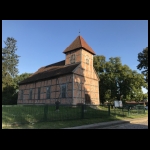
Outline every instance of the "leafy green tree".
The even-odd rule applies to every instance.
[[[17,66],[19,62],[18,57],[20,56],[16,55],[17,46],[16,48],[16,45],[17,41],[13,38],[8,37],[4,42],[6,47],[2,48],[2,104],[11,104],[12,98],[12,93],[14,93],[13,82],[14,77],[18,74],[18,71]]]
[[[17,48],[16,45],[17,41],[13,38],[8,37],[6,41],[4,41],[4,42],[6,46],[3,48],[2,49],[2,92],[4,88],[4,87],[11,86],[12,84],[13,77],[14,77],[18,74],[18,70],[17,66],[19,62],[18,56],[19,57],[16,53]]]
[[[146,100],[148,99],[148,94],[146,93],[143,94],[143,99],[147,99]]]
[[[14,81],[14,86],[17,91],[19,90],[19,82],[23,81],[24,80],[30,76],[31,75],[33,74],[31,73],[23,73],[20,75],[18,75],[14,78],[13,83]]]
[[[94,67],[98,74],[100,78],[100,82],[99,86],[100,92],[99,90],[100,95],[101,103],[104,103],[105,101],[105,97],[106,99],[105,94],[105,93],[108,89],[109,91],[109,86],[107,86],[107,81],[105,77],[105,65],[106,63],[105,56],[99,55],[100,56],[95,56],[93,62]],[[106,97],[108,98],[111,96],[109,95]]]
[[[139,63],[137,67],[137,69],[142,70],[143,69],[142,73],[145,77],[146,82],[148,83],[148,48],[147,46],[144,50],[143,48],[143,51],[139,53],[138,54],[138,59]]]
[[[19,87],[18,83],[29,77],[31,74],[32,73],[24,73],[20,75],[18,75],[12,79],[11,85],[6,85],[8,86],[4,87],[4,89],[2,93],[2,104],[5,105],[10,105],[17,104],[17,100],[18,96]]]
[[[147,85],[144,81],[144,77],[142,74],[138,74],[136,71],[132,71],[127,65],[122,65],[121,61],[119,57],[114,57],[109,58],[109,61],[106,61],[104,56],[95,56],[94,59],[94,66],[100,78],[100,85],[99,83],[100,89],[100,99],[102,103],[106,101],[107,100],[111,101],[116,99],[120,100],[121,99],[123,100],[138,99],[136,98],[141,99],[140,95],[142,92],[142,87],[147,87]]]
[[[18,42],[13,38],[8,37],[6,41],[4,41],[4,42],[6,46],[3,48],[2,49],[2,104],[4,105],[8,105],[17,104],[18,93],[19,87],[18,83],[25,79],[31,75],[31,73],[24,73],[20,75],[18,75],[18,71],[19,73],[17,66],[19,62],[19,57],[16,53],[17,49],[16,43]]]

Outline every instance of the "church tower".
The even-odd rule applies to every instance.
[[[81,36],[79,36],[62,52],[66,54],[65,65],[69,65],[77,63],[80,63],[79,67],[75,70],[74,71],[74,89],[73,93],[74,99],[74,103],[77,103],[77,101],[79,101],[78,103],[89,102],[90,101],[95,102],[92,104],[99,104],[99,78],[93,66],[93,56],[96,55],[94,51],[86,42]],[[78,85],[75,87],[76,83]],[[79,100],[80,98],[80,102]]]

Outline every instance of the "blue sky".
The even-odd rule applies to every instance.
[[[19,68],[19,74],[26,73],[33,73],[39,69],[40,67],[48,65],[65,59],[65,54],[61,52],[63,52],[73,41],[79,34],[80,29],[80,34],[88,44],[94,50],[97,55],[104,55],[107,61],[111,57],[120,57],[123,65],[125,64],[129,66],[133,70],[137,70],[140,74],[140,72],[136,67],[138,64],[137,57],[139,52],[141,52],[144,48],[148,46],[148,20],[2,20],[2,47],[6,46],[3,41],[6,41],[7,37],[14,37],[17,41],[17,50],[16,54],[20,56],[19,61],[18,70]],[[146,90],[143,91],[146,92]]]

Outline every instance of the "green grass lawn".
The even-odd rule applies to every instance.
[[[22,106],[24,105],[20,105],[18,106],[10,106],[6,107],[6,106],[2,107],[2,128],[5,129],[57,129],[76,126],[101,122],[111,121],[116,120],[120,120],[130,118],[135,118],[144,117],[148,115],[147,111],[143,114],[135,114],[137,115],[130,114],[130,116],[124,115],[122,116],[121,112],[120,110],[116,110],[115,115],[113,109],[111,109],[111,114],[112,115],[108,116],[108,108],[99,106],[93,108],[86,106],[84,113],[82,113],[82,111],[81,106],[76,107],[68,106],[60,106],[59,111],[55,111],[55,106],[48,106],[47,109],[44,109],[44,105],[28,105]],[[45,121],[44,111],[47,111],[47,121]],[[84,117],[84,119],[80,118]]]
[[[59,121],[70,120],[74,120],[86,118],[94,118],[99,117],[99,118],[103,117],[107,117],[108,115],[107,109],[100,110],[98,109],[94,109],[88,106],[85,107],[85,111],[83,112],[81,106],[77,106],[75,107],[62,105],[59,107],[59,111],[56,111],[55,106],[49,106],[45,107],[44,105],[19,105],[17,106],[6,106],[2,107],[2,122],[5,123],[15,123],[13,122],[26,123],[40,122],[47,121]]]

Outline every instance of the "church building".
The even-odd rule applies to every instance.
[[[81,36],[78,36],[63,52],[65,55],[65,60],[39,68],[38,70],[29,77],[19,83],[19,90],[17,103],[20,104],[55,104],[56,101],[58,101],[62,104],[71,104],[75,105],[80,103],[89,104],[93,104],[97,105],[100,104],[99,87],[99,78],[93,66],[93,57],[95,54],[94,50],[89,46]]]

